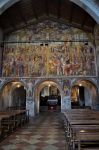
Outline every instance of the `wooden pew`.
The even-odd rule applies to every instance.
[[[78,149],[80,150],[81,148],[82,140],[86,142],[86,141],[88,142],[93,141],[93,142],[97,141],[99,144],[99,111],[87,110],[89,111],[85,110],[80,110],[78,114],[78,110],[70,110],[72,111],[67,111],[64,113],[65,125],[67,127],[65,127],[67,135],[68,139],[69,137],[69,142],[73,142],[73,148],[75,147],[74,145],[77,144],[78,144]],[[84,131],[86,128],[86,132],[80,132],[81,130]],[[93,127],[95,127],[94,131],[93,128]]]
[[[14,131],[17,127],[21,126],[29,121],[29,112],[26,110],[12,110],[14,111],[10,110],[12,111],[4,111],[0,112],[0,133],[1,137],[2,137]]]
[[[4,114],[0,115],[0,130],[1,130],[0,134],[1,132],[0,137],[1,138],[7,135],[9,132],[11,128],[11,125],[8,123],[9,121],[10,116],[8,114],[2,115]],[[7,122],[7,124],[4,123]]]
[[[76,131],[76,134],[73,145],[73,148],[75,148],[75,144],[79,145],[78,146],[78,150],[82,150],[81,149],[82,144],[89,145],[89,146],[94,145],[95,147],[97,143],[99,147],[99,130],[97,131],[98,130],[94,130],[94,131],[90,129],[90,130],[87,131],[87,130],[84,132],[82,132]]]

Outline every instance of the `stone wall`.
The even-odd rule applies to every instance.
[[[0,29],[0,77],[2,73],[2,63],[3,51],[3,46],[2,42],[3,40],[3,32],[1,28]]]

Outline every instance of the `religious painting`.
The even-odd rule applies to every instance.
[[[63,88],[64,94],[65,96],[69,96],[70,94],[70,81],[68,80],[63,80]]]
[[[52,76],[50,77],[56,76],[54,77],[63,76],[94,76],[96,75],[96,71],[95,52],[93,44],[89,41],[87,36],[85,33],[78,29],[76,29],[72,27],[71,28],[65,25],[50,21],[46,21],[41,23],[39,23],[36,28],[35,25],[25,30],[21,30],[11,34],[10,36],[6,37],[5,48],[4,47],[3,59],[2,76],[5,77],[45,77]]]

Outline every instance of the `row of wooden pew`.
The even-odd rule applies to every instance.
[[[7,136],[19,127],[22,127],[24,124],[29,122],[29,111],[27,110],[8,110],[10,111],[6,110],[8,111],[1,111],[0,114],[0,139],[2,139]]]
[[[97,111],[89,109],[71,109],[73,110],[68,110],[64,112],[63,116],[64,120],[64,125],[65,133],[68,144],[68,146],[70,150],[90,150],[91,147],[91,150],[99,150],[99,111]]]

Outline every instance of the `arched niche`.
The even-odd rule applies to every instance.
[[[1,96],[0,103],[0,110],[5,110],[9,108],[10,109],[25,109],[26,107],[26,92],[25,87],[23,82],[19,81],[7,81],[9,82],[5,82],[1,88],[0,91],[0,98]]]
[[[83,80],[78,80],[73,83],[71,87],[71,107],[74,108],[84,108],[88,107],[94,109],[98,109],[98,104],[99,106],[98,102],[99,103],[97,98],[98,96],[98,89],[96,85],[91,81],[82,79]]]

